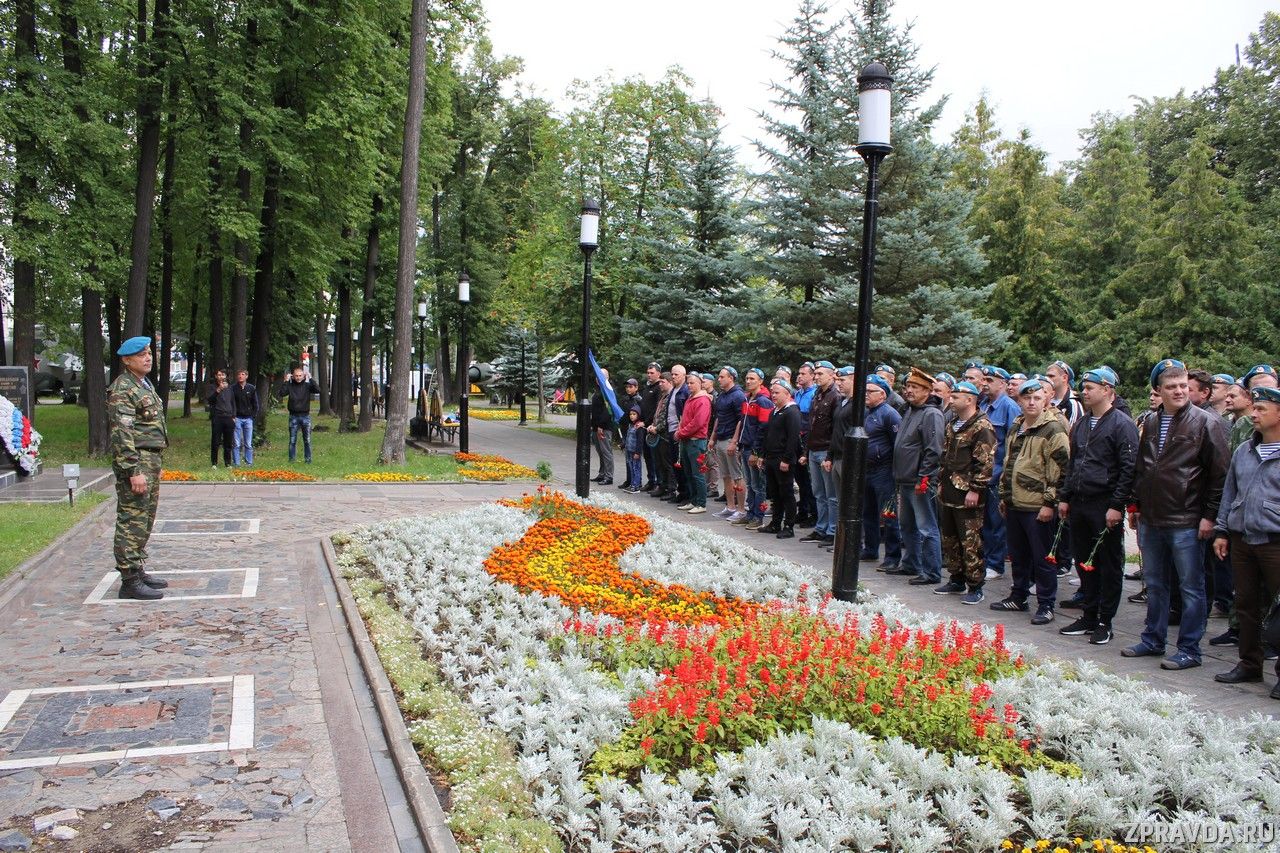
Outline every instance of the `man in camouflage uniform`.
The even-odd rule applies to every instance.
[[[112,465],[116,480],[117,510],[114,544],[116,566],[122,577],[119,599],[155,600],[164,597],[160,590],[168,583],[145,573],[146,545],[152,531],[158,503],[162,451],[169,446],[162,402],[147,379],[152,366],[150,338],[134,337],[124,342],[117,352],[125,368],[108,389],[107,407],[111,428]]]
[[[949,581],[933,590],[937,595],[964,593],[963,603],[975,606],[984,599],[985,568],[982,535],[986,499],[993,474],[996,440],[994,430],[987,416],[978,410],[979,389],[973,383],[964,381],[955,384],[951,398],[955,419],[945,427],[941,467],[940,522],[944,563],[952,568]]]

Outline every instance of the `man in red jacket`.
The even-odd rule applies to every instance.
[[[688,375],[689,398],[685,404],[679,427],[676,432],[676,438],[680,445],[680,460],[691,485],[689,502],[676,507],[692,514],[706,513],[707,488],[705,466],[705,457],[711,410],[711,399],[703,387],[704,381],[700,375],[691,371]]]

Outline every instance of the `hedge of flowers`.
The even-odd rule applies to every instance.
[[[164,469],[161,473],[161,482],[191,482],[197,480],[197,476],[189,471]]]
[[[699,850],[994,850],[1007,840],[1011,849],[1112,849],[1125,828],[1142,819],[1260,823],[1280,811],[1280,726],[1268,719],[1231,720],[1199,714],[1186,701],[1082,663],[1023,659],[994,632],[911,613],[892,597],[851,605],[819,596],[820,574],[664,518],[605,513],[620,504],[604,496],[584,510],[545,495],[512,505],[487,506],[456,515],[393,521],[361,529],[352,535],[348,553],[380,578],[444,680],[487,727],[509,737],[536,814],[556,828],[568,849]],[[600,594],[570,606],[576,560],[591,541],[618,554],[614,569],[596,565],[588,579],[613,592],[612,571],[634,586],[634,598]],[[708,622],[670,618],[651,583],[737,604]],[[524,541],[527,533],[549,548],[567,548],[541,566]],[[524,575],[504,577],[516,570],[523,547]],[[620,537],[643,540],[627,546],[609,543]],[[546,526],[557,518],[577,526]]]
[[[317,479],[310,475],[284,469],[233,469],[232,475],[234,480],[245,481],[284,482],[313,482]]]
[[[424,482],[432,480],[428,476],[389,471],[377,471],[375,472],[362,472],[345,475],[343,479],[347,481],[356,481],[384,483]]]
[[[465,479],[491,481],[514,479],[538,479],[538,472],[525,466],[516,464],[502,456],[487,454],[477,454],[458,452],[453,455],[459,465],[458,474]]]
[[[33,429],[30,420],[7,398],[0,395],[0,443],[11,462],[19,472],[30,475],[35,473],[38,464],[41,435]]]
[[[514,410],[477,408],[470,408],[467,415],[481,421],[514,421],[519,420],[519,412]]]

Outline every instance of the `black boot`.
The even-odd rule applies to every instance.
[[[149,574],[144,569],[139,572],[138,579],[145,585],[155,589],[160,589],[167,588],[169,585],[167,581]]]
[[[130,575],[122,578],[120,590],[117,597],[121,599],[156,600],[163,598],[163,593],[145,584],[139,575]]]

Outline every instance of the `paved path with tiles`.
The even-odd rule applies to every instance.
[[[86,833],[141,812],[147,829],[162,833],[153,845],[140,840],[130,849],[422,850],[324,563],[320,543],[325,536],[358,524],[414,514],[452,511],[525,491],[529,484],[402,485],[360,484],[307,485],[175,484],[162,487],[160,534],[152,540],[150,569],[171,581],[169,596],[160,603],[117,602],[110,554],[112,514],[109,507],[57,548],[29,578],[0,592],[0,845],[14,831],[33,836],[33,819],[61,809],[83,810],[66,825]],[[1005,620],[1012,639],[1036,644],[1044,655],[1091,660],[1164,689],[1185,691],[1199,708],[1227,714],[1274,713],[1280,705],[1266,696],[1269,685],[1218,686],[1211,675],[1233,665],[1232,654],[1207,647],[1204,668],[1167,674],[1154,661],[1121,659],[1118,651],[1140,631],[1143,608],[1125,603],[1116,622],[1117,640],[1105,648],[1056,634],[1059,623],[1036,629],[1020,618]],[[572,488],[573,442],[508,423],[475,421],[472,426],[471,450],[500,453],[527,465],[550,461],[558,486]],[[762,550],[829,572],[830,554],[814,546],[755,534],[707,516],[691,517],[645,495],[626,495],[640,506],[752,544]],[[996,615],[887,577],[864,564],[863,582],[874,592],[896,594],[913,607],[950,617],[987,620]],[[996,581],[988,593],[1002,596],[1009,581]],[[572,426],[572,418],[555,418],[556,425]]]

